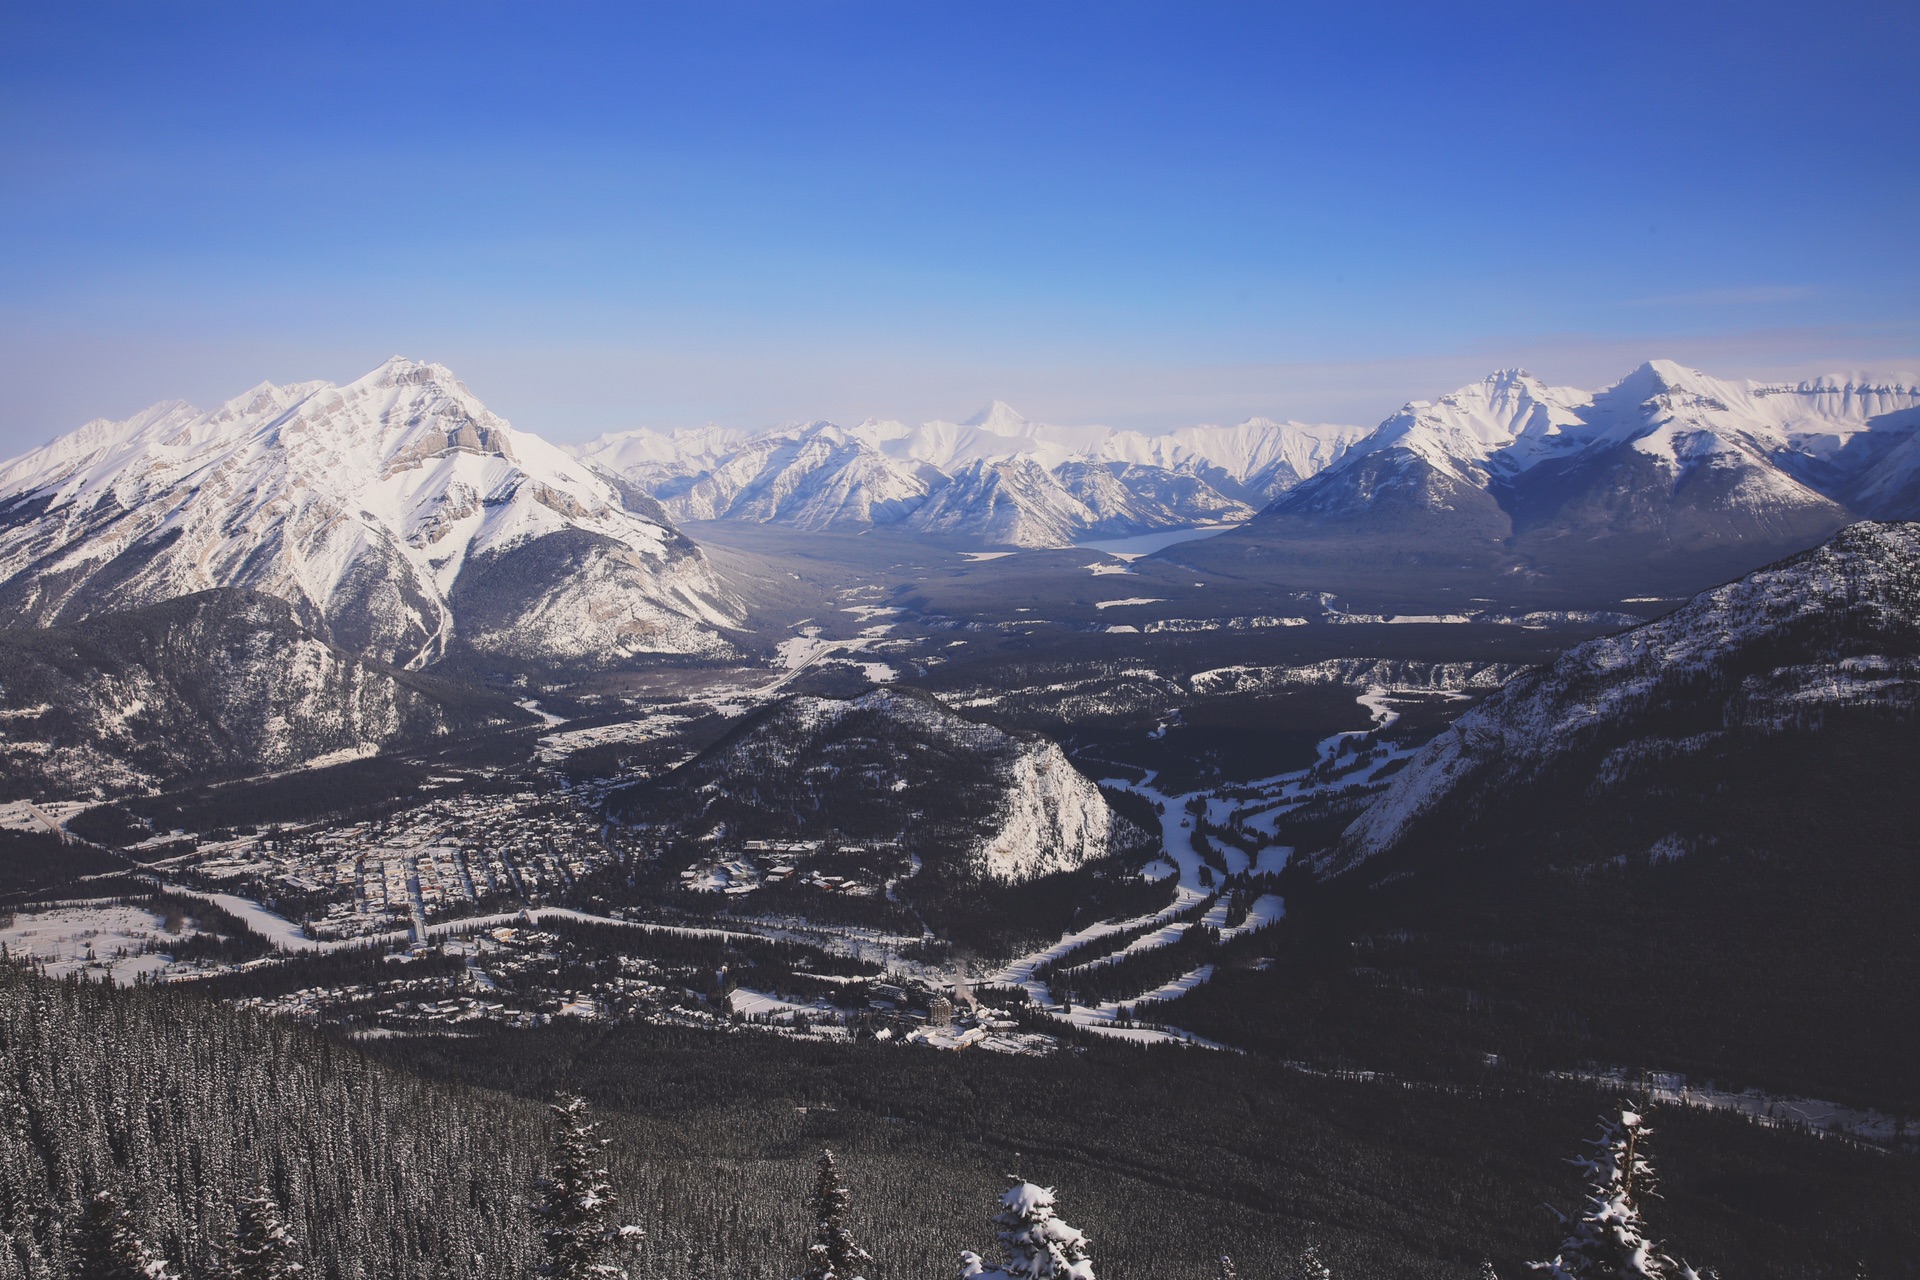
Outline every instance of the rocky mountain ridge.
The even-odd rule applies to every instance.
[[[1550,667],[1520,675],[1433,740],[1347,830],[1321,870],[1343,872],[1411,838],[1423,818],[1445,807],[1456,815],[1486,808],[1572,760],[1592,758],[1591,795],[1649,783],[1671,760],[1699,753],[1732,732],[1770,733],[1811,724],[1846,708],[1873,707],[1910,715],[1920,704],[1920,524],[1861,522],[1818,547],[1708,592],[1663,619],[1574,647]]]
[[[927,693],[886,686],[849,700],[793,695],[749,718],[702,755],[661,781],[641,783],[614,798],[610,810],[625,819],[701,833],[721,847],[742,840],[819,839],[830,831],[857,843],[874,841],[915,851],[936,874],[1007,885],[1073,869],[1143,840],[1143,834],[1110,809],[1097,786],[1074,768],[1056,743],[1036,735],[1015,734],[967,719]]]
[[[1411,402],[1329,467],[1278,497],[1247,529],[1266,537],[1308,537],[1364,531],[1440,540],[1468,551],[1496,545],[1543,560],[1576,558],[1599,549],[1683,552],[1733,544],[1795,550],[1860,516],[1897,520],[1920,515],[1920,386],[1836,377],[1783,386],[1725,380],[1658,359],[1597,394],[1545,384],[1520,370],[1505,370],[1433,402]]]
[[[723,631],[739,621],[740,606],[700,554],[650,502],[488,411],[446,368],[395,357],[354,383],[263,384],[210,412],[167,402],[121,422],[96,421],[0,467],[0,621],[47,626],[226,586],[256,590],[287,601],[307,627],[346,648],[411,668],[430,665],[461,649],[492,658],[598,664],[644,654],[721,654],[730,648]]]

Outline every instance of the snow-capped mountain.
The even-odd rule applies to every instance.
[[[899,526],[913,532],[1022,546],[1064,546],[1088,537],[1245,518],[1267,500],[1328,465],[1365,432],[1358,428],[1254,419],[1233,427],[1191,427],[1162,435],[1037,424],[998,401],[965,423],[866,421],[851,428],[815,421],[751,434],[713,427],[670,433],[639,431],[605,436],[574,451],[581,459],[624,477],[657,499],[675,520],[740,520],[814,530]]]
[[[491,413],[444,367],[395,357],[354,383],[263,385],[209,412],[168,402],[121,422],[96,421],[0,467],[0,618],[42,626],[225,586],[257,590],[290,602],[304,623],[345,648],[414,668],[440,660],[456,646],[494,656],[598,662],[647,653],[717,653],[728,647],[718,630],[738,621],[738,606],[696,549],[644,498]]]
[[[1323,869],[1341,871],[1397,844],[1425,817],[1445,807],[1454,820],[1464,820],[1555,773],[1572,770],[1590,798],[1631,795],[1635,788],[1654,784],[1666,763],[1704,751],[1731,734],[1816,726],[1843,708],[1888,708],[1909,718],[1920,704],[1920,524],[1861,522],[1821,546],[1701,595],[1664,619],[1577,646],[1547,669],[1523,674],[1432,741],[1351,826]]]
[[[1804,545],[1860,515],[1894,519],[1920,514],[1920,387],[1838,376],[1788,386],[1726,381],[1665,361],[1651,361],[1598,394],[1547,385],[1520,371],[1505,370],[1435,401],[1409,403],[1333,464],[1279,497],[1254,526],[1275,533],[1310,533],[1315,527],[1401,529],[1550,552],[1623,538],[1653,539],[1678,549],[1741,541],[1762,545]]]
[[[533,718],[504,698],[369,661],[326,643],[298,624],[288,603],[259,593],[227,589],[203,592],[138,610],[90,618],[69,627],[0,632],[0,793],[45,798],[102,797],[351,757]]]

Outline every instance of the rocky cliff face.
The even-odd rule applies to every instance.
[[[355,656],[305,630],[285,601],[253,592],[220,589],[57,628],[0,632],[0,792],[13,799],[104,797],[345,759],[531,719],[510,702]]]

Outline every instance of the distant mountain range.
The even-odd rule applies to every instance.
[[[1367,433],[1362,428],[1253,419],[1232,427],[1198,426],[1161,434],[1036,424],[998,401],[965,423],[869,421],[847,428],[822,420],[751,433],[712,428],[667,433],[636,431],[602,437],[574,451],[582,459],[619,474],[658,500],[673,520],[748,520],[819,532],[893,526],[913,533],[1009,546],[1055,547],[1090,538],[1246,519],[1275,497],[1328,466]]]
[[[94,421],[0,468],[0,623],[51,625],[227,586],[259,591],[289,602],[302,625],[345,649],[408,668],[429,665],[463,650],[485,658],[605,663],[645,654],[717,655],[730,651],[723,629],[739,621],[740,605],[650,499],[494,416],[445,367],[395,358],[352,384],[261,385],[207,413],[178,402],[159,404],[124,422]]]
[[[1247,554],[1247,543],[1382,539],[1423,556],[1577,568],[1586,560],[1739,548],[1728,563],[1743,568],[1818,540],[1852,519],[1920,516],[1920,387],[1842,375],[1789,385],[1726,381],[1665,361],[1652,361],[1599,393],[1546,385],[1521,371],[1503,371],[1437,400],[1412,402],[1372,429],[1253,419],[1233,427],[1191,427],[1162,434],[1036,424],[999,402],[965,423],[811,422],[751,433],[720,428],[613,434],[574,449],[579,458],[626,478],[679,521],[742,520],[806,530],[857,530],[880,527],[994,545],[1044,547],[1205,523],[1247,521],[1239,536],[1200,552],[1211,559]]]
[[[1199,563],[1267,560],[1291,563],[1363,552],[1374,564],[1475,565],[1497,573],[1605,576],[1668,565],[1713,581],[1810,545],[1856,518],[1902,519],[1920,516],[1920,387],[1836,376],[1791,385],[1725,381],[1666,361],[1652,361],[1597,394],[1548,386],[1520,371],[1503,371],[1433,402],[1410,403],[1327,467],[1291,488],[1229,539],[1193,550]]]
[[[1791,385],[1736,384],[1657,360],[1598,394],[1551,386],[1507,371],[1434,401],[1409,404],[1375,429],[1261,420],[1157,434],[1032,423],[999,402],[966,423],[814,422],[752,433],[721,428],[611,435],[567,451],[495,417],[445,367],[395,358],[352,384],[263,385],[209,412],[166,402],[123,422],[96,421],[0,467],[0,625],[55,626],[221,587],[257,591],[289,603],[300,626],[349,652],[416,670],[458,659],[492,673],[535,665],[608,666],[645,658],[735,655],[747,605],[674,522],[747,521],[804,530],[890,529],[972,545],[1046,547],[1204,523],[1239,522],[1234,532],[1177,550],[1194,565],[1298,589],[1341,590],[1372,574],[1387,594],[1433,590],[1433,607],[1487,594],[1482,585],[1619,578],[1627,588],[1654,587],[1664,564],[1696,586],[1812,544],[1854,518],[1920,516],[1920,389],[1871,379],[1830,378]]]

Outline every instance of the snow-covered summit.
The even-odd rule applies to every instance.
[[[394,357],[354,382],[258,386],[204,414],[178,402],[159,405],[122,422],[96,421],[0,467],[0,607],[9,616],[43,624],[225,586],[246,587],[284,598],[337,643],[410,666],[436,661],[457,638],[482,648],[561,657],[711,650],[723,644],[713,630],[733,620],[733,606],[697,551],[672,528],[626,505],[617,486],[558,447],[495,416],[444,366]],[[558,556],[571,571],[518,576],[511,601],[486,582],[509,556],[526,566]]]
[[[1013,436],[1028,434],[1033,424],[1005,401],[996,400],[961,424],[980,428],[999,435]]]
[[[1579,410],[1592,402],[1592,396],[1576,389],[1550,387],[1521,370],[1503,370],[1432,402],[1411,401],[1350,451],[1357,456],[1398,448],[1461,480],[1472,480],[1492,469],[1517,469],[1573,441],[1569,433],[1582,425]]]

